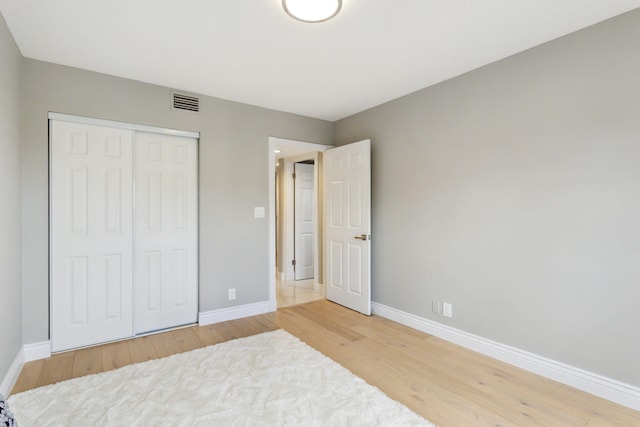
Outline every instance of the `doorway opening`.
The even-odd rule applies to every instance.
[[[317,212],[318,198],[316,161],[317,151],[287,158],[281,158],[276,164],[276,219],[276,266],[277,306],[281,308],[310,302],[324,298],[323,287],[321,283],[319,271],[319,258],[315,253],[321,250],[318,233],[319,227],[318,218],[322,216]]]
[[[269,137],[269,216],[270,220],[269,233],[269,272],[270,305],[272,310],[286,306],[295,305],[324,298],[322,251],[322,157],[321,153],[333,147],[319,144]],[[299,185],[296,198],[296,181]]]

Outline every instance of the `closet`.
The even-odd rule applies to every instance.
[[[56,352],[111,341],[196,322],[198,303],[198,283],[197,152],[198,134],[51,113],[49,117],[50,153],[50,297],[52,350]]]

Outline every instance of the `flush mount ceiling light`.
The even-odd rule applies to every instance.
[[[330,19],[337,15],[341,9],[342,5],[342,0],[282,0],[282,5],[287,14],[299,21],[310,23],[316,23],[325,21]]]

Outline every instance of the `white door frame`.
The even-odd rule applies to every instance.
[[[268,199],[268,214],[269,228],[268,249],[269,295],[270,311],[277,311],[276,284],[276,253],[275,248],[276,244],[275,207],[276,200],[275,187],[276,161],[276,149],[284,150],[285,154],[288,148],[297,153],[312,152],[323,152],[334,147],[329,145],[318,144],[286,139],[275,137],[268,137],[268,186],[269,190]],[[318,179],[315,184],[318,185]]]

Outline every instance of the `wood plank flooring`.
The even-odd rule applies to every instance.
[[[162,357],[229,340],[282,328],[299,338],[424,417],[441,426],[640,426],[640,413],[476,353],[377,316],[366,317],[322,299],[308,304],[285,308],[273,313],[200,327],[196,326],[159,334],[55,355],[48,359],[31,362],[26,364],[12,393],[16,393],[67,379],[118,368],[129,364]]]

